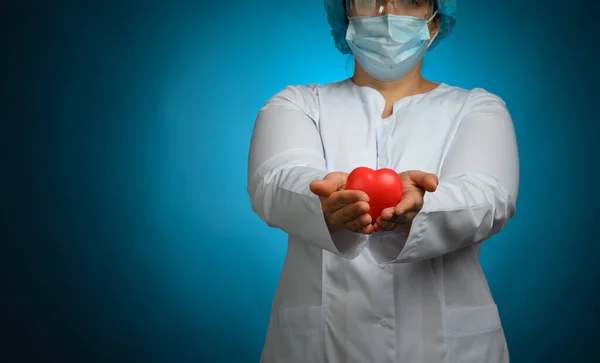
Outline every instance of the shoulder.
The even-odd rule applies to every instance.
[[[468,107],[480,104],[491,103],[506,106],[504,100],[498,95],[488,91],[486,89],[477,87],[473,88],[465,88],[446,84],[442,84],[440,93],[438,91],[438,97],[461,104]]]
[[[445,85],[444,92],[440,92],[440,97],[459,106],[461,110],[461,115],[467,115],[474,112],[485,111],[508,113],[506,102],[498,95],[478,87],[469,89],[453,86]]]
[[[284,108],[301,111],[313,118],[318,118],[319,110],[320,96],[327,93],[333,92],[343,86],[344,81],[321,84],[312,83],[305,85],[288,85],[271,97],[264,105],[261,110],[276,107]]]
[[[282,107],[300,110],[306,113],[311,113],[313,109],[317,108],[318,104],[318,96],[320,85],[314,84],[309,84],[307,85],[289,85],[285,87],[272,96],[264,105],[262,109],[274,107]]]

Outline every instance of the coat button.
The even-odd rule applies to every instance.
[[[384,318],[380,320],[380,325],[384,327],[388,326],[388,321]]]

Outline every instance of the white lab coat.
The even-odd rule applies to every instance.
[[[330,84],[287,87],[267,102],[257,117],[249,152],[248,190],[253,210],[268,225],[288,233],[288,249],[273,303],[261,363],[386,363],[399,362],[422,363],[504,363],[510,361],[499,314],[478,260],[480,243],[499,231],[515,213],[519,176],[517,145],[511,118],[503,101],[498,97],[481,89],[466,90],[444,84],[430,92],[405,98],[395,103],[392,117],[381,119],[385,101],[377,91],[346,80]],[[335,171],[349,172],[357,166],[394,169],[398,172],[414,169],[438,174],[440,181],[437,192],[425,194],[424,207],[415,219],[408,235],[396,231],[375,233],[370,236],[343,231],[330,234],[325,224],[319,199],[309,191],[309,183]]]

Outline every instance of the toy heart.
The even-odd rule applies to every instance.
[[[396,206],[402,198],[403,184],[400,176],[394,170],[386,168],[376,170],[366,167],[358,167],[351,172],[348,177],[345,188],[347,190],[359,190],[364,191],[369,197],[370,213],[373,224],[381,214],[384,209]]]

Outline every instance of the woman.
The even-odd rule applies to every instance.
[[[249,152],[248,189],[253,210],[270,226],[288,233],[288,250],[274,300],[261,362],[293,363],[345,362],[349,363],[424,362],[496,363],[510,360],[498,311],[477,258],[481,243],[502,229],[515,212],[519,180],[517,147],[512,120],[502,99],[481,89],[467,90],[423,79],[420,68],[424,53],[449,34],[454,24],[455,1],[445,0],[418,1],[324,0],[337,49],[355,56],[355,72],[351,79],[324,85],[294,86],[285,88],[266,103],[256,121]],[[386,209],[375,222],[369,215],[369,198],[364,192],[344,190],[347,173],[359,166],[394,169],[403,179],[403,199],[397,206]]]

